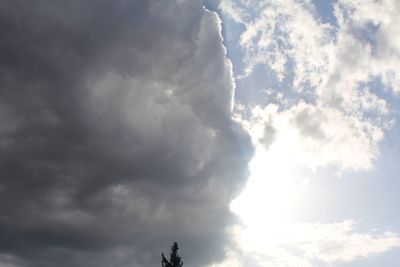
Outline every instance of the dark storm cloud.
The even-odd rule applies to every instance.
[[[54,0],[26,1],[0,1],[0,264],[7,266],[158,266],[160,250],[167,250],[171,241],[180,241],[186,262],[192,266],[200,266],[223,257],[223,246],[230,240],[225,228],[234,221],[228,209],[229,201],[244,183],[250,148],[248,138],[231,119],[231,105],[233,90],[230,66],[222,46],[217,15],[204,10],[201,1],[129,1],[125,0],[69,1]]]

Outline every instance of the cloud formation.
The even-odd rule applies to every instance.
[[[239,232],[238,241],[241,244],[247,244],[256,236],[265,242],[252,243],[252,246],[246,246],[242,247],[244,256],[232,255],[231,262],[237,261],[230,266],[246,266],[246,262],[251,258],[254,262],[253,266],[268,266],[272,264],[279,267],[300,266],[304,267],[313,266],[331,266],[343,262],[348,262],[380,254],[394,247],[400,246],[400,238],[395,234],[391,232],[375,233],[360,233],[355,230],[357,224],[353,221],[346,221],[339,223],[297,223],[288,225],[282,224],[273,231],[264,231],[258,228],[256,232],[249,229],[245,229]],[[270,238],[274,238],[272,242]]]
[[[270,103],[275,101],[280,108],[276,115],[283,116],[287,112],[300,113],[295,126],[304,134],[315,132],[328,132],[331,137],[327,142],[334,142],[339,139],[343,146],[351,146],[355,138],[363,143],[361,154],[368,158],[361,164],[347,162],[346,167],[357,169],[368,169],[378,154],[377,145],[382,138],[382,133],[391,127],[393,122],[390,113],[390,107],[374,84],[380,83],[384,89],[397,94],[398,88],[397,81],[400,58],[400,51],[394,43],[398,28],[392,27],[398,19],[393,10],[400,7],[393,1],[338,1],[334,7],[335,24],[322,22],[312,1],[236,1],[224,0],[221,5],[221,11],[245,28],[240,37],[240,42],[244,55],[245,68],[241,78],[249,77],[258,65],[266,66],[273,71],[276,79],[290,90],[273,94],[275,88],[266,95]],[[309,120],[315,129],[304,129],[311,126],[301,123]],[[325,122],[321,117],[333,118]],[[336,163],[337,159],[332,159],[332,164]],[[351,156],[344,153],[343,158]],[[333,129],[340,128],[340,132]]]
[[[0,23],[2,31],[0,41],[0,152],[0,265],[5,266],[45,267],[50,266],[143,266],[158,265],[161,250],[167,250],[172,240],[180,242],[186,262],[192,266],[200,266],[223,258],[225,244],[230,241],[225,228],[234,221],[227,205],[245,181],[251,147],[247,135],[231,117],[233,94],[232,68],[222,44],[220,20],[216,14],[205,9],[201,1],[128,1],[122,0],[80,1],[42,1],[8,1],[0,3]]]
[[[238,40],[243,56],[243,67],[236,75],[243,84],[255,86],[250,90],[260,92],[258,102],[248,104],[246,98],[238,98],[237,109],[237,119],[249,132],[256,149],[255,156],[250,164],[250,178],[244,193],[232,203],[233,208],[243,219],[246,228],[237,231],[238,236],[248,236],[247,247],[239,259],[232,257],[232,266],[324,266],[343,261],[351,261],[383,252],[400,245],[398,234],[390,232],[377,234],[372,231],[360,231],[353,220],[326,223],[314,222],[303,223],[288,215],[293,207],[301,208],[301,194],[319,170],[329,170],[339,174],[346,171],[369,171],[380,154],[380,145],[386,133],[394,124],[394,110],[386,96],[396,97],[400,88],[398,82],[400,62],[400,52],[397,39],[399,35],[398,16],[400,5],[394,0],[370,1],[344,0],[334,1],[330,20],[322,19],[313,0],[256,1],[250,0],[223,0],[220,6],[221,12],[233,26],[231,31],[241,31]],[[274,80],[266,87],[258,81]],[[259,246],[254,254],[251,251],[256,242]],[[246,244],[242,239],[239,244]]]

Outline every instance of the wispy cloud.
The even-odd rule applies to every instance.
[[[285,92],[280,93],[282,97],[273,99],[279,104],[279,109],[262,107],[258,109],[256,117],[260,117],[260,110],[275,110],[274,118],[266,114],[270,121],[285,117],[288,124],[282,127],[294,127],[314,145],[321,146],[315,150],[333,149],[322,158],[331,157],[332,162],[342,161],[344,167],[368,168],[379,153],[378,145],[383,136],[384,131],[391,127],[393,122],[390,116],[390,108],[385,99],[379,96],[370,82],[382,81],[384,87],[396,92],[400,87],[396,85],[400,50],[390,36],[399,36],[394,25],[398,18],[392,10],[398,7],[393,1],[374,1],[370,2],[340,1],[335,5],[335,15],[339,24],[332,25],[321,22],[311,1],[267,1],[247,2],[239,1],[241,5],[225,0],[221,6],[225,14],[241,14],[247,12],[257,14],[249,19],[237,20],[246,27],[239,40],[244,52],[246,66],[245,75],[249,75],[256,65],[265,65],[274,70],[278,80],[297,94],[297,100],[288,104],[285,100]],[[351,143],[364,158],[361,162],[353,164],[349,162],[351,156],[344,151]],[[266,128],[274,127],[273,123]]]
[[[239,235],[253,235],[248,242],[248,247],[254,247],[254,240],[259,239],[255,266],[315,266],[315,260],[329,264],[341,261],[349,261],[381,253],[400,245],[400,239],[397,234],[390,232],[359,231],[353,219],[336,223],[300,223],[286,219],[284,209],[299,200],[291,186],[298,186],[296,190],[308,182],[304,169],[313,171],[330,166],[339,173],[346,170],[363,171],[370,170],[380,153],[380,143],[394,123],[392,108],[382,96],[381,91],[390,92],[395,96],[399,91],[400,47],[397,39],[400,34],[397,15],[400,10],[400,4],[395,1],[337,1],[334,5],[335,24],[322,23],[312,1],[294,1],[290,0],[276,1],[240,1],[222,0],[221,11],[244,27],[239,40],[244,57],[245,71],[239,74],[240,79],[251,79],[256,66],[264,66],[272,70],[280,88],[288,89],[269,88],[264,96],[267,103],[248,107],[238,99],[236,118],[249,132],[256,148],[256,154],[250,166],[252,172],[247,187],[242,194],[233,204],[233,210],[240,214],[247,225],[252,224],[246,229],[238,231]],[[287,101],[287,95],[295,96],[294,101]],[[253,225],[257,219],[261,219],[260,224]],[[280,241],[271,244],[271,239]]]
[[[231,255],[231,261],[234,266],[248,266],[244,263],[250,259],[254,261],[254,266],[280,266],[284,267],[295,266],[318,266],[335,264],[341,262],[348,262],[383,253],[392,248],[400,245],[400,237],[392,232],[378,232],[374,231],[362,233],[356,230],[357,224],[353,221],[345,221],[340,223],[294,223],[288,224],[282,223],[273,230],[260,228],[255,231],[248,229],[244,229],[237,231],[238,235],[238,244],[245,244],[240,248],[243,254]],[[270,238],[276,236],[272,242]],[[256,244],[253,240],[259,240]]]

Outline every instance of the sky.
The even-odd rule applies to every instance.
[[[400,64],[400,3],[396,0],[186,0],[164,1],[151,0],[23,1],[0,1],[0,267],[110,267],[133,267],[160,266],[162,252],[167,252],[172,242],[177,241],[185,266],[200,267],[378,267],[396,267],[400,259],[400,179],[400,122]]]

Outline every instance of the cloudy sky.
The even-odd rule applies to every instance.
[[[176,0],[88,0],[84,1],[44,0],[32,1],[0,0],[0,267],[139,267],[160,266],[161,251],[167,252],[173,240],[180,244],[184,266],[201,267],[378,267],[397,267],[400,260],[400,164],[400,17],[400,3],[396,0]]]

